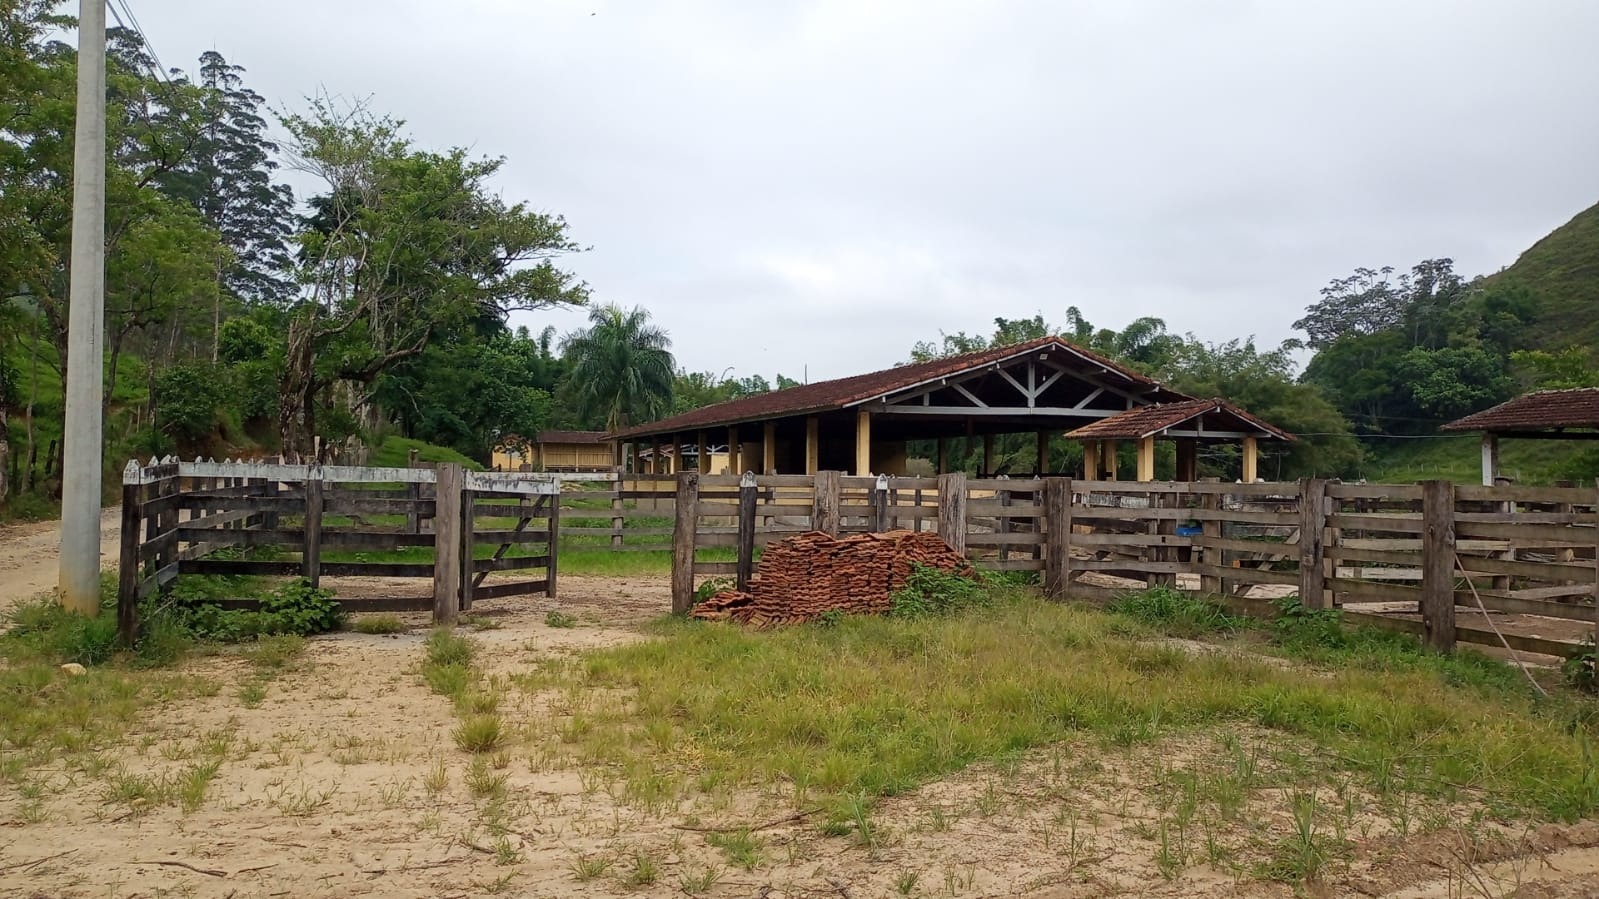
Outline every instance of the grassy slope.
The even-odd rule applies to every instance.
[[[408,454],[411,449],[417,449],[419,461],[430,463],[456,463],[473,470],[483,470],[483,465],[452,449],[433,445],[412,439],[391,436],[386,438],[371,455],[370,464],[377,467],[405,467],[408,463]]]
[[[1441,479],[1468,484],[1478,483],[1480,476],[1480,444],[1478,435],[1454,435],[1433,438],[1373,441],[1360,475],[1373,483],[1406,483],[1429,479]],[[1523,484],[1546,485],[1562,479],[1590,483],[1599,475],[1599,441],[1527,440],[1506,440],[1501,442],[1501,473]]]
[[[1495,282],[1522,284],[1534,290],[1541,298],[1538,327],[1531,340],[1541,348],[1561,348],[1572,345],[1599,346],[1599,203],[1580,213],[1523,252],[1513,265],[1492,277]]]

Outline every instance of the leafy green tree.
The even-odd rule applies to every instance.
[[[1336,476],[1354,473],[1364,454],[1347,421],[1316,387],[1295,380],[1291,343],[1269,351],[1258,350],[1251,339],[1214,344],[1189,339],[1164,374],[1173,387],[1195,396],[1222,398],[1300,437],[1292,444],[1267,444],[1264,452],[1281,456],[1281,477],[1290,478],[1307,475]],[[1217,447],[1211,466],[1223,470],[1231,468],[1236,447]]]
[[[510,311],[586,302],[587,287],[554,265],[554,258],[582,249],[567,238],[565,220],[502,201],[489,184],[504,159],[472,159],[463,148],[437,153],[416,149],[402,132],[402,122],[318,100],[304,114],[285,116],[297,168],[322,179],[328,191],[312,200],[313,216],[297,238],[301,276],[312,295],[295,307],[287,331],[285,365],[279,391],[279,435],[286,454],[305,455],[316,427],[319,396],[329,412],[335,411],[322,394],[341,381],[353,386],[345,414],[367,413],[380,376],[393,365],[422,354],[439,335],[487,321],[502,321]]]
[[[588,422],[600,423],[610,431],[660,418],[671,409],[675,367],[666,331],[650,323],[650,315],[640,307],[628,311],[614,305],[601,305],[590,310],[588,329],[568,335],[561,347],[570,364],[570,382],[574,388],[578,413]]]
[[[1532,350],[1519,350],[1514,352],[1511,357],[1514,364],[1531,372],[1532,386],[1539,389],[1568,389],[1590,387],[1599,387],[1599,371],[1590,364],[1590,354],[1587,348],[1578,346],[1558,351]]]

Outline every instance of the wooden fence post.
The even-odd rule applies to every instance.
[[[1191,558],[1202,560],[1204,567],[1200,579],[1200,592],[1204,595],[1225,595],[1226,588],[1220,575],[1208,572],[1212,570],[1219,571],[1225,567],[1223,550],[1214,546],[1203,546],[1200,552],[1191,554]],[[1222,522],[1209,517],[1201,519],[1202,540],[1221,540],[1223,533]],[[1208,492],[1201,495],[1200,508],[1207,511],[1218,511],[1222,504],[1222,497],[1220,493]],[[1203,479],[1202,483],[1220,483],[1218,478]]]
[[[888,479],[886,475],[879,474],[872,492],[871,503],[872,514],[871,531],[880,533],[888,530],[888,515],[887,511],[888,499]]]
[[[558,596],[557,587],[559,544],[560,535],[559,524],[560,496],[558,484],[557,491],[547,497],[549,504],[547,521],[548,525],[546,579],[546,596],[553,599]]]
[[[1044,481],[1043,501],[1046,547],[1044,555],[1044,586],[1046,597],[1061,601],[1066,598],[1071,580],[1070,547],[1072,482],[1071,478],[1049,478]]]
[[[422,494],[420,482],[409,482],[406,486],[408,505],[406,524],[406,533],[416,535],[421,533],[421,519],[419,507]],[[414,470],[419,467],[418,463],[419,453],[417,449],[413,448],[408,451],[407,460],[407,468]]]
[[[755,537],[755,515],[758,493],[754,472],[745,472],[739,483],[738,509],[737,558],[737,590],[748,590],[749,582],[753,576]]]
[[[1422,589],[1420,604],[1425,642],[1428,647],[1443,652],[1453,651],[1456,636],[1454,583],[1455,561],[1455,533],[1454,529],[1455,499],[1454,485],[1449,481],[1432,480],[1423,482]]]
[[[938,526],[940,535],[950,547],[963,556],[966,552],[966,516],[967,500],[966,477],[963,471],[941,475],[938,479],[939,501]]]
[[[321,535],[324,501],[324,485],[320,463],[308,466],[305,484],[305,506],[302,555],[302,575],[313,588],[319,586],[320,576],[320,555]]]
[[[460,465],[451,463],[441,463],[436,466],[434,546],[434,623],[442,625],[455,623],[460,610],[460,594],[462,579],[462,554],[461,550],[463,474]]]
[[[700,483],[700,473],[696,471],[679,472],[676,489],[672,560],[672,606],[674,614],[687,614],[693,605],[694,593],[694,558],[696,545]]]
[[[617,479],[611,482],[612,486],[611,508],[613,513],[611,520],[611,534],[610,543],[613,549],[622,546],[625,521],[623,514],[624,504],[622,493],[625,476],[623,469],[619,467],[617,471]]]
[[[1599,642],[1599,528],[1596,528],[1596,540],[1595,586],[1593,597],[1596,613],[1595,628],[1595,639]],[[1596,494],[1593,508],[1594,514],[1599,515],[1599,484],[1596,484]]]
[[[476,492],[464,488],[461,492],[460,539],[461,552],[460,593],[459,608],[464,613],[472,608],[475,574],[475,504]]]
[[[837,471],[818,471],[814,478],[814,489],[812,525],[815,530],[824,532],[835,538],[839,536],[841,525],[841,473]]]
[[[995,531],[999,534],[1008,534],[1012,532],[1011,519],[1002,509],[1001,514],[996,523]],[[1008,507],[1012,505],[1012,491],[1001,489],[996,491],[999,504],[1003,507]],[[1002,563],[1008,561],[1010,552],[1009,545],[1001,542],[997,550],[998,560]]]
[[[138,630],[137,612],[140,577],[139,551],[140,543],[141,506],[145,489],[139,464],[131,460],[124,472],[122,494],[117,621],[118,635],[122,645],[129,647],[133,645]]]
[[[1325,515],[1327,480],[1316,478],[1302,478],[1299,483],[1299,528],[1300,532],[1299,585],[1300,602],[1306,609],[1321,609],[1326,607],[1325,584],[1323,572]]]

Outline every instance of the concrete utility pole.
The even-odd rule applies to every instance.
[[[80,0],[78,74],[74,166],[74,195],[70,266],[68,365],[65,404],[62,513],[59,582],[60,601],[67,611],[92,616],[99,611],[100,527],[102,459],[105,155],[105,0]]]

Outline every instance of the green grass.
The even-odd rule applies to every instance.
[[[1314,750],[1305,767],[1329,777],[1351,777],[1378,790],[1414,790],[1432,795],[1488,797],[1500,810],[1569,821],[1599,810],[1599,772],[1593,760],[1591,709],[1575,700],[1538,701],[1494,661],[1424,664],[1421,654],[1384,665],[1363,664],[1359,652],[1329,656],[1320,677],[1235,653],[1195,653],[1150,640],[1152,627],[1135,619],[1011,592],[989,609],[951,616],[908,619],[850,617],[829,627],[792,627],[768,633],[690,621],[663,621],[650,642],[591,653],[569,677],[568,694],[584,698],[563,732],[586,760],[623,772],[629,792],[657,794],[688,785],[677,759],[695,758],[698,784],[771,784],[825,801],[847,831],[861,798],[899,794],[974,763],[1061,741],[1090,738],[1125,747],[1226,725],[1261,727]],[[1472,674],[1496,666],[1505,675]]]
[[[1480,441],[1478,435],[1455,435],[1420,439],[1376,439],[1368,442],[1368,453],[1359,475],[1374,483],[1406,484],[1429,479],[1449,480],[1459,484],[1480,484]],[[1504,439],[1500,445],[1501,474],[1523,484],[1547,485],[1559,480],[1569,480],[1591,483],[1599,474],[1599,442],[1564,440],[1538,440]]]
[[[1502,272],[1489,276],[1489,282],[1523,285],[1533,290],[1539,300],[1538,317],[1529,337],[1544,349],[1555,349],[1576,344],[1592,348],[1599,344],[1599,315],[1595,315],[1594,296],[1599,284],[1599,204],[1584,210],[1525,250],[1515,262]]]
[[[390,614],[373,614],[356,617],[350,622],[350,629],[357,633],[372,635],[386,635],[404,633],[409,629],[405,622],[396,615]]]
[[[369,464],[374,467],[406,467],[409,463],[409,450],[417,449],[419,462],[438,463],[454,463],[473,470],[483,470],[484,466],[451,448],[433,445],[414,439],[391,436],[384,439],[369,455]]]

